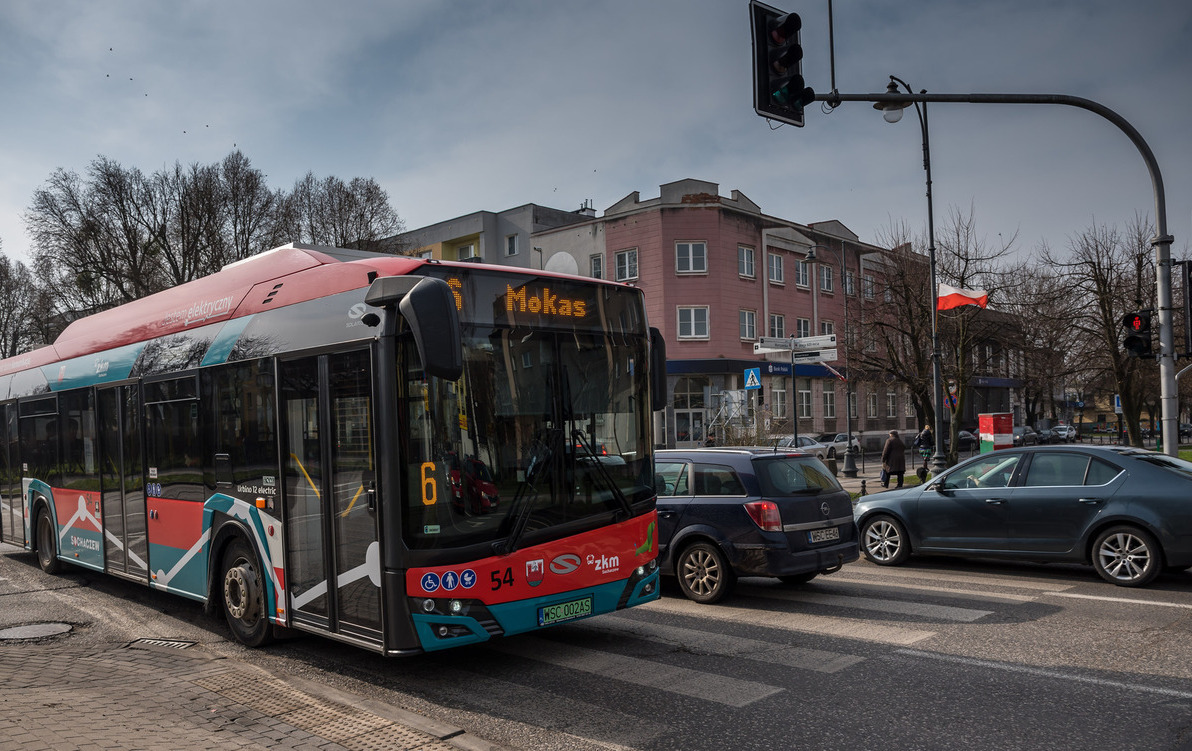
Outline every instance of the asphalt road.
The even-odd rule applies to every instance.
[[[155,637],[193,639],[228,657],[394,704],[512,748],[556,749],[1021,748],[1192,749],[1192,574],[1165,574],[1150,589],[1128,590],[1102,583],[1089,568],[922,559],[892,570],[861,562],[797,588],[766,579],[742,579],[735,596],[717,606],[695,606],[668,585],[662,600],[649,606],[440,654],[391,661],[320,638],[302,636],[263,650],[247,650],[232,642],[221,622],[203,615],[200,604],[150,591],[134,584],[79,571],[52,578],[40,573],[32,556],[4,546],[0,561],[0,626],[58,619],[75,625],[71,640]]]

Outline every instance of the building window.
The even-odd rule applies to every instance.
[[[846,295],[854,296],[856,295],[855,282],[855,274],[851,271],[846,271],[844,277],[844,286]]]
[[[893,291],[891,286],[887,284],[884,286],[883,293],[883,299],[885,303],[893,303]]]
[[[803,379],[803,383],[799,384],[800,388],[797,394],[797,400],[798,418],[803,419],[807,419],[812,417],[812,393],[810,389],[810,379]]]
[[[604,279],[604,258],[603,254],[594,254],[590,256],[590,277],[597,279]]]
[[[823,393],[823,418],[836,418],[835,405],[835,392],[832,390],[825,390]]]
[[[821,321],[820,326],[820,335],[830,335],[835,333],[833,321]]]
[[[782,338],[786,336],[785,329],[785,319],[783,315],[770,314],[769,319],[769,336],[773,337]]]
[[[515,234],[506,236],[505,241],[505,256],[511,256],[518,254],[518,236]]]
[[[802,287],[809,287],[810,264],[806,260],[800,259],[796,261],[796,285]]]
[[[875,393],[871,393],[867,395],[867,417],[870,418],[876,419],[878,414],[878,395]]]
[[[702,242],[682,242],[676,244],[676,272],[681,273],[707,273],[706,243]]]
[[[475,245],[471,244],[459,246],[457,249],[457,259],[463,261],[477,256],[475,249]]]
[[[863,278],[863,297],[870,300],[874,299],[875,293],[875,277],[871,274],[866,274]]]
[[[638,278],[638,254],[637,249],[632,249],[623,251],[617,252],[615,258],[616,270],[616,281],[626,281]]]
[[[809,337],[811,334],[810,319],[802,318],[798,318],[796,321],[796,329],[795,336],[799,338]]]
[[[738,271],[740,276],[750,278],[755,278],[754,248],[738,246]]]
[[[820,268],[820,290],[826,292],[834,292],[834,286],[833,267],[821,263]]]
[[[904,415],[907,417],[911,417],[915,416],[914,404],[908,391],[904,400]]]
[[[870,353],[878,351],[877,340],[875,335],[871,332],[868,332],[863,335],[864,341],[864,351]]]
[[[708,320],[709,308],[705,306],[696,306],[692,307],[678,307],[678,338],[704,338],[708,338]]]
[[[768,257],[769,280],[770,282],[782,284],[784,280],[783,257],[775,253],[771,253]]]
[[[897,418],[897,395],[893,392],[888,392],[886,395],[886,418]]]
[[[787,417],[787,395],[785,389],[771,389],[772,411],[773,418],[784,419]]]
[[[752,310],[739,310],[739,326],[741,339],[756,339],[756,312]]]

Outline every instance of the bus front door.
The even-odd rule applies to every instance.
[[[377,529],[374,440],[370,352],[366,349],[281,362],[280,369],[284,446],[287,563],[290,604],[295,625],[306,626],[379,645],[382,637],[380,579],[380,553]]]

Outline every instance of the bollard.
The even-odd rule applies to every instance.
[[[860,494],[863,498],[867,494],[866,485],[866,480],[862,478],[861,485],[861,489]]]

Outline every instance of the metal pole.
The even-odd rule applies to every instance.
[[[799,449],[798,417],[799,407],[799,403],[796,374],[795,369],[795,351],[792,346],[791,353],[792,401],[792,422],[793,440],[792,449]]]
[[[1035,95],[1015,94],[906,94],[896,93],[848,95],[833,91],[827,94],[817,94],[814,100],[827,102],[831,108],[844,101],[900,104],[911,103],[1055,104],[1079,107],[1099,115],[1113,123],[1130,138],[1142,156],[1151,180],[1155,205],[1157,233],[1150,243],[1155,250],[1159,323],[1160,352],[1157,357],[1160,372],[1162,429],[1165,453],[1174,456],[1178,453],[1178,396],[1176,392],[1172,297],[1170,248],[1175,239],[1168,233],[1165,194],[1161,173],[1150,147],[1131,124],[1114,111],[1094,101],[1075,96],[1056,94]]]

